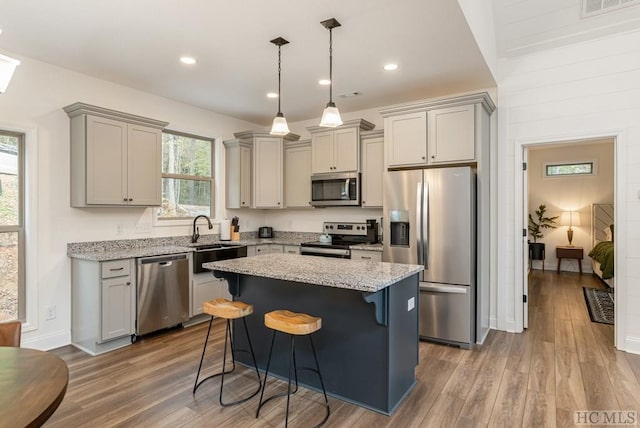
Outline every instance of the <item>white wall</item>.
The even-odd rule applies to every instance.
[[[28,317],[22,344],[27,347],[50,348],[68,344],[70,340],[70,261],[66,255],[66,243],[71,242],[190,234],[189,227],[185,226],[151,228],[148,233],[134,234],[134,226],[139,223],[151,224],[153,210],[140,208],[97,208],[79,209],[70,207],[69,120],[62,107],[79,101],[147,117],[168,121],[170,129],[211,137],[232,138],[235,130],[256,129],[256,125],[114,84],[12,54],[22,61],[6,93],[0,96],[0,128],[27,132],[27,153],[30,175],[28,201],[31,211],[27,232],[27,248],[29,255],[27,262],[27,288],[32,292],[27,297]],[[57,318],[53,320],[45,320],[45,310],[50,305],[56,305]],[[124,224],[126,228],[124,235],[116,235],[117,224]]]
[[[509,330],[521,330],[522,321],[517,309],[522,282],[521,231],[524,225],[520,202],[522,195],[522,174],[519,170],[519,163],[522,158],[521,149],[523,144],[616,135],[616,234],[619,238],[616,256],[616,287],[618,311],[626,313],[626,317],[616,317],[617,347],[640,353],[640,203],[637,198],[640,187],[640,62],[640,32],[635,32],[501,61],[499,85],[500,91],[498,161],[499,244],[498,253],[498,328]]]
[[[548,217],[559,216],[556,222],[558,227],[554,229],[543,229],[544,238],[537,241],[546,243],[545,269],[557,269],[557,261],[554,247],[568,245],[567,231],[568,227],[561,224],[563,211],[577,211],[580,216],[580,226],[573,226],[573,236],[572,245],[583,247],[585,258],[582,262],[583,272],[592,273],[592,268],[588,254],[592,247],[591,230],[591,203],[614,203],[614,150],[613,141],[596,143],[577,143],[566,145],[536,148],[529,149],[528,158],[528,210],[536,219],[535,210],[542,204],[546,204]],[[571,176],[545,177],[545,164],[584,162],[594,162],[594,174],[586,176]],[[578,260],[562,260],[561,271],[579,272]],[[542,261],[533,261],[533,268],[541,268]]]

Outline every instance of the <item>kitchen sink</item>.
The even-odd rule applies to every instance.
[[[247,256],[247,246],[228,244],[215,243],[213,244],[191,244],[190,246],[196,249],[193,259],[193,272],[196,273],[210,272],[209,270],[202,267],[202,264],[210,262],[243,257]]]

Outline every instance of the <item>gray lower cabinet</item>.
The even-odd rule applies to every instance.
[[[135,274],[135,260],[131,259],[99,262],[76,259],[72,259],[72,321],[71,326],[72,344],[82,350],[90,354],[95,355],[125,346],[131,343],[131,337],[135,332],[136,291]]]
[[[255,255],[260,255],[276,253],[283,253],[284,251],[283,245],[275,244],[263,244],[259,245],[255,245]]]
[[[190,318],[203,313],[203,304],[208,301],[218,298],[224,298],[231,300],[231,295],[228,290],[227,282],[226,280],[214,277],[211,272],[205,272],[207,273],[192,274],[191,285],[191,295]]]

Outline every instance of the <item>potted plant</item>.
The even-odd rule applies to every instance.
[[[537,243],[537,240],[543,238],[543,229],[551,229],[556,228],[556,221],[559,216],[549,217],[546,216],[546,211],[547,209],[545,204],[541,204],[535,212],[535,220],[531,213],[529,215],[528,229],[530,236],[533,240],[533,242],[529,242],[529,255],[531,259],[538,260],[544,260],[545,256],[545,243]]]

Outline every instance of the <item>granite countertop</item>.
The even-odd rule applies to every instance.
[[[195,245],[190,243],[190,236],[136,239],[72,243],[67,244],[67,256],[71,258],[95,261],[104,261],[115,260],[191,252],[196,250]],[[299,245],[304,242],[314,241],[321,234],[301,232],[276,232],[275,238],[258,238],[256,232],[242,232],[240,241],[219,241],[219,235],[203,235],[197,245],[217,244],[236,245],[262,245],[266,244],[287,245]]]
[[[370,261],[366,261],[287,254],[269,254],[256,257],[242,258],[206,263],[202,266],[207,269],[310,284],[369,292],[376,292],[423,270],[424,266]]]

